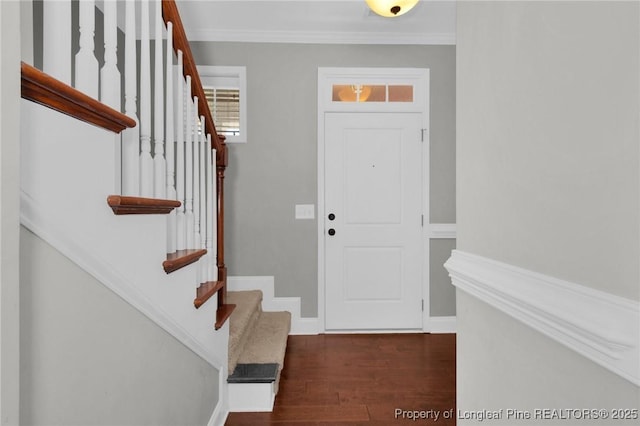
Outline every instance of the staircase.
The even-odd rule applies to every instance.
[[[128,0],[124,2],[99,2],[105,8],[101,12],[92,0],[60,0],[44,4],[44,21],[52,23],[43,29],[44,51],[43,71],[22,62],[22,118],[21,145],[21,223],[223,373],[228,360],[229,381],[220,373],[220,393],[213,417],[232,411],[271,411],[276,394],[292,319],[290,312],[262,312],[262,291],[228,292],[224,250],[224,181],[229,156],[224,138],[216,130],[174,0]],[[72,59],[68,23],[72,7],[79,9],[80,52]],[[104,65],[98,76],[94,44],[105,44]],[[104,40],[93,40],[95,20],[104,23]],[[125,52],[122,80],[117,68],[117,50]],[[116,20],[121,7],[126,7],[124,29]],[[124,32],[125,45],[117,47],[117,32]],[[155,49],[153,67],[150,58],[151,40]],[[155,36],[151,36],[150,22],[154,23]],[[75,70],[72,83],[71,64]]]
[[[229,404],[231,412],[261,411],[272,411],[275,398],[278,391],[280,376],[284,363],[287,340],[291,327],[291,314],[285,311],[279,312],[266,312],[262,310],[263,293],[259,290],[229,292],[227,302],[237,306],[230,317],[229,346],[228,386],[229,392]]]

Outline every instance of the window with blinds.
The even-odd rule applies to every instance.
[[[204,87],[205,95],[218,133],[227,136],[236,136],[240,135],[240,89],[219,88],[211,87]]]
[[[226,136],[226,143],[247,143],[247,101],[246,78],[246,68],[242,66],[198,66],[198,69],[215,126],[218,133]]]

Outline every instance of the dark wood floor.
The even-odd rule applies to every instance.
[[[240,425],[245,426],[277,424],[312,425],[384,425],[408,423],[424,425],[428,421],[421,419],[417,421],[396,414],[397,410],[421,412],[421,416],[439,416],[437,422],[429,419],[428,423],[442,426],[455,424],[455,398],[455,335],[405,334],[388,335],[337,335],[289,336],[285,365],[273,413],[231,413],[225,424],[229,426]]]

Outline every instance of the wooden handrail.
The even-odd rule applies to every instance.
[[[136,126],[136,122],[131,118],[49,75],[24,62],[21,62],[21,94],[22,98],[35,102],[70,116],[113,132],[118,133],[127,128],[132,128]]]
[[[212,140],[212,147],[218,150],[224,150],[223,143],[218,136],[212,116],[199,75],[197,68],[179,13],[177,6],[174,0],[162,0],[162,12],[165,25],[168,21],[173,23],[173,45],[175,51],[181,50],[183,53],[184,76],[191,75],[192,94],[198,97],[198,115],[205,117],[205,132],[211,134]]]

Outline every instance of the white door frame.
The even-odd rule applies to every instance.
[[[325,146],[325,114],[329,112],[419,112],[423,114],[423,121],[422,174],[423,213],[422,242],[422,296],[424,303],[422,318],[422,331],[426,332],[430,331],[429,286],[429,138],[429,69],[417,68],[329,68],[319,67],[318,72],[318,111],[317,170],[318,198],[317,202],[318,242],[318,322],[319,332],[326,332],[325,319],[325,216]],[[333,102],[332,97],[332,88],[333,84],[389,84],[410,85],[414,87],[414,102],[396,102],[392,103],[372,102]],[[400,332],[400,330],[371,330],[368,332]]]

